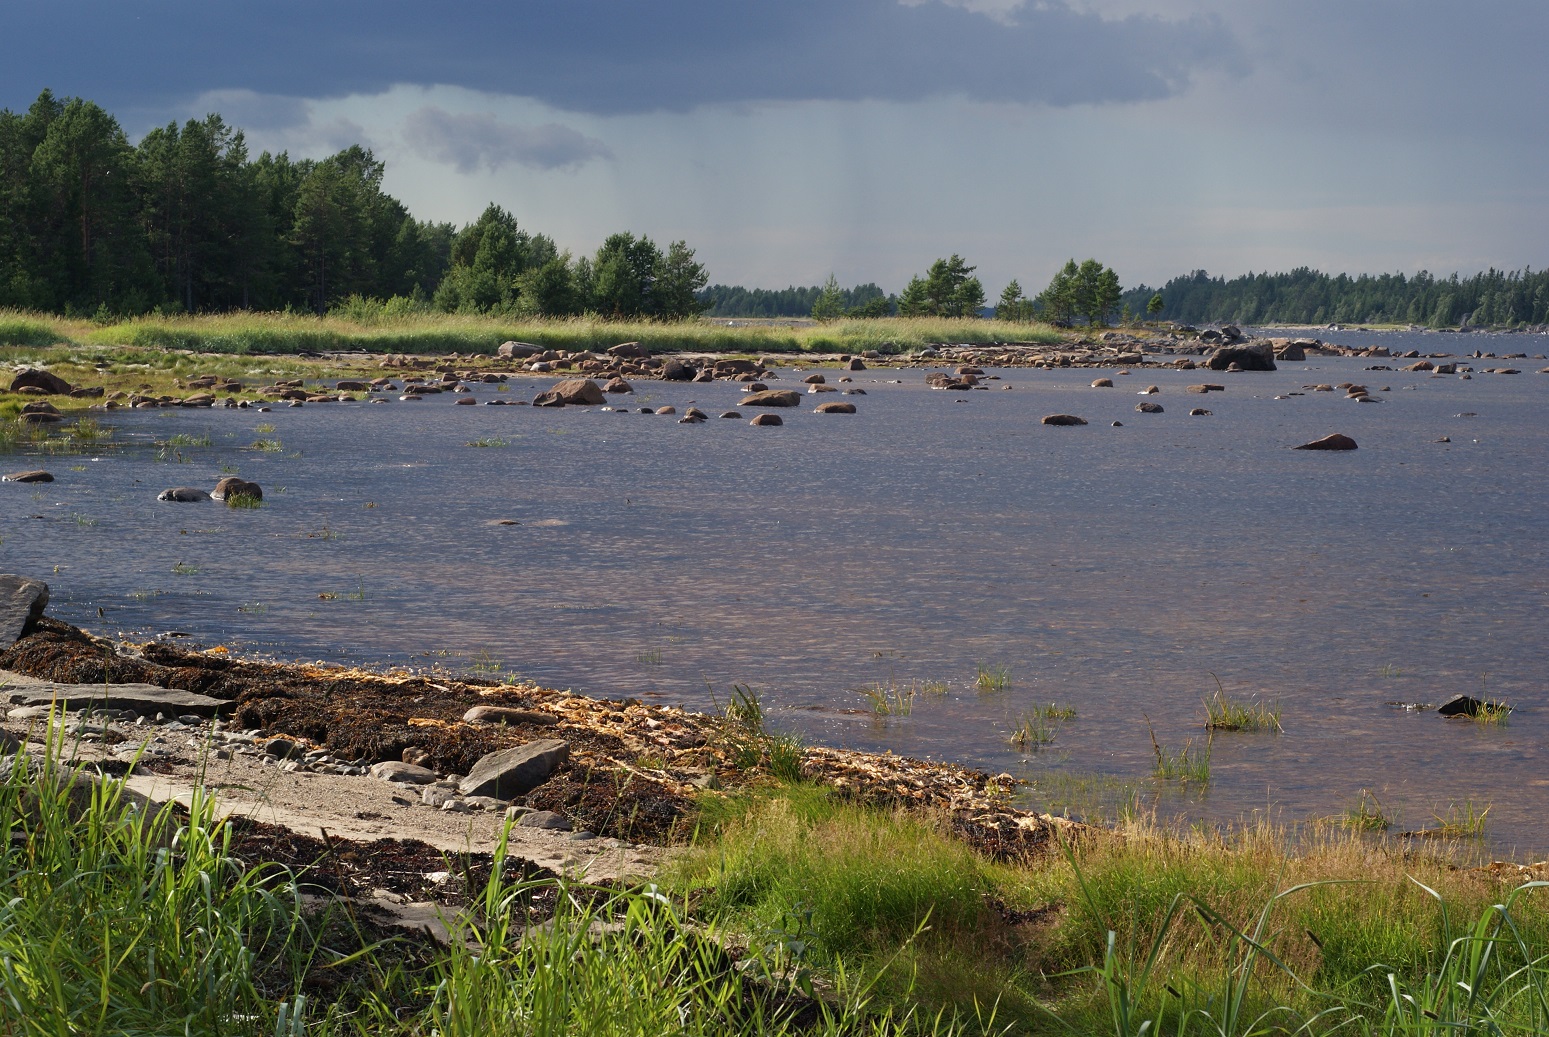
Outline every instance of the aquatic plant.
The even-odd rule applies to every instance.
[[[1213,731],[1252,731],[1267,730],[1279,733],[1283,730],[1280,720],[1281,711],[1278,706],[1271,706],[1259,701],[1247,703],[1229,697],[1225,692],[1219,678],[1212,673],[1218,687],[1214,695],[1204,700],[1207,729]]]
[[[1006,665],[989,665],[981,663],[977,665],[975,683],[978,690],[983,693],[997,693],[1006,691],[1010,688],[1012,681],[1012,672],[1010,667]]]
[[[1154,776],[1162,781],[1176,780],[1204,785],[1210,781],[1212,741],[1208,736],[1203,746],[1197,746],[1193,739],[1186,739],[1182,747],[1176,750],[1164,750],[1157,740],[1148,716],[1146,722],[1155,757]]]

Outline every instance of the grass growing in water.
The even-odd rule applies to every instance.
[[[226,497],[225,502],[228,507],[248,510],[261,508],[263,504],[261,497],[251,494],[233,494]]]
[[[1205,701],[1207,729],[1211,731],[1283,731],[1280,720],[1280,708],[1260,702],[1245,703],[1227,696],[1219,679],[1212,674],[1217,684],[1217,693]]]
[[[1209,783],[1212,742],[1208,737],[1202,747],[1196,745],[1193,739],[1186,739],[1182,747],[1176,751],[1164,750],[1157,740],[1148,718],[1145,718],[1155,757],[1154,776],[1162,780],[1176,780],[1204,785]]]
[[[501,448],[509,446],[509,441],[505,439],[496,437],[498,438],[485,438],[469,441],[466,445],[470,447],[481,448]]]
[[[1363,789],[1355,806],[1347,810],[1338,820],[1343,827],[1358,832],[1378,832],[1387,830],[1393,823],[1384,810],[1376,795],[1368,789]]]
[[[1006,665],[995,665],[979,664],[976,668],[976,687],[982,693],[1000,693],[1010,689],[1012,681],[1012,672],[1010,667]]]
[[[261,452],[278,453],[284,450],[282,442],[278,439],[265,439],[261,438],[256,440],[250,444],[250,449]]]
[[[1055,725],[1039,713],[1035,712],[1022,717],[1013,729],[1010,739],[1011,744],[1018,749],[1024,751],[1037,748],[1053,742],[1055,735]]]

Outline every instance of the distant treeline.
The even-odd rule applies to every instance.
[[[342,306],[354,313],[424,311],[549,316],[593,313],[611,317],[683,317],[699,312],[694,296],[708,278],[683,241],[661,250],[650,239],[626,233],[609,236],[594,256],[571,259],[547,236],[522,230],[513,216],[494,204],[466,228],[418,220],[381,188],[385,164],[355,145],[323,160],[293,160],[286,153],[249,158],[243,134],[217,115],[155,129],[133,146],[114,117],[90,101],[43,92],[25,113],[0,110],[0,306],[87,317],[243,310],[309,310],[320,313]]]
[[[1399,323],[1433,327],[1539,325],[1549,323],[1549,272],[1508,272],[1492,269],[1463,279],[1457,273],[1442,279],[1423,271],[1409,278],[1402,274],[1330,276],[1305,267],[1286,273],[1245,275],[1229,280],[1199,271],[1172,279],[1158,289],[1142,286],[1123,293],[1122,302],[1133,313],[1144,313],[1147,300],[1158,291],[1163,301],[1160,317],[1185,323],[1230,322],[1249,324]]]
[[[781,290],[749,288],[716,284],[704,289],[696,295],[708,315],[720,317],[809,317],[824,291],[824,286],[799,287],[791,286]],[[860,310],[879,300],[885,301],[889,313],[896,312],[896,298],[888,295],[875,283],[867,283],[848,289],[840,289],[844,310]]]

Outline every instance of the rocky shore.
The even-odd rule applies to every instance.
[[[196,782],[256,807],[256,816],[311,836],[319,827],[369,840],[426,838],[444,850],[489,850],[507,818],[555,852],[527,854],[549,868],[606,851],[621,851],[610,872],[649,871],[658,851],[690,836],[701,796],[745,788],[778,775],[825,784],[860,802],[933,811],[966,842],[998,858],[1039,855],[1084,829],[1073,822],[1013,809],[1014,779],[942,763],[800,745],[769,733],[748,705],[719,715],[585,696],[524,684],[235,659],[225,651],[113,642],[46,617],[47,585],[17,577],[0,577],[0,693],[11,738],[46,741],[51,723],[82,759],[106,774],[136,778],[188,795]],[[266,808],[250,791],[268,785]]]

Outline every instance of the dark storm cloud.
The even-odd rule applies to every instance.
[[[811,99],[907,101],[948,94],[995,102],[1100,103],[1159,98],[1182,90],[1201,63],[1232,65],[1238,48],[1219,22],[1209,18],[1107,20],[1046,0],[994,18],[937,0],[661,0],[563,0],[430,4],[420,0],[276,0],[244,3],[213,0],[26,0],[5,17],[10,52],[0,66],[1,104],[23,107],[42,87],[95,99],[111,107],[154,106],[208,91],[226,90],[311,98],[380,91],[394,84],[446,84],[503,94],[531,96],[564,109],[601,113],[688,109],[702,104]]]
[[[573,168],[595,158],[611,158],[611,152],[602,142],[567,127],[551,123],[535,127],[521,127],[501,123],[490,114],[453,114],[433,106],[426,106],[411,114],[405,122],[403,136],[409,146],[427,158],[453,166],[462,174],[474,173],[482,166],[493,172],[505,165],[514,163],[542,170]]]

